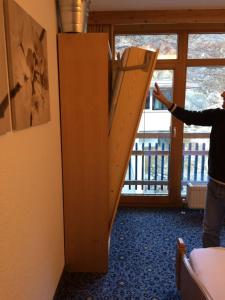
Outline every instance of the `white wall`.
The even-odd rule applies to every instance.
[[[9,133],[0,136],[0,300],[43,300],[52,299],[54,293],[64,265],[63,217],[62,200],[60,137],[58,81],[56,42],[56,25],[55,0],[17,0],[16,2],[47,30],[49,78],[51,121],[46,124],[27,129]]]

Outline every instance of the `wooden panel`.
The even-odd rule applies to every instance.
[[[182,24],[184,23],[174,24],[140,24],[132,23],[134,24],[118,25],[113,25],[114,27],[114,34],[134,34],[147,33],[147,34],[154,33],[172,33],[177,32],[181,33],[183,32],[187,32],[187,31],[192,33],[197,32],[224,32],[225,30],[225,24],[223,23],[188,23]]]
[[[176,131],[176,135],[171,135],[171,140],[170,167],[169,165],[170,171],[169,189],[170,193],[169,194],[171,202],[177,207],[182,206],[181,193],[182,162],[183,160],[182,156],[183,146],[183,123],[174,117],[172,117],[171,124],[172,132]],[[184,106],[185,94],[186,72],[186,60],[187,54],[188,34],[186,33],[179,36],[178,51],[180,59],[179,63],[177,63],[174,72],[174,87],[173,100],[176,104],[182,107]]]
[[[3,4],[1,0],[0,2],[0,38],[1,42],[0,47],[0,71],[1,69],[0,76],[0,128],[0,134],[6,133],[6,132],[11,130],[10,118],[9,101],[8,93],[7,66],[6,48],[5,37],[4,19],[3,10]]]
[[[121,71],[120,75],[118,76],[119,84],[117,82],[116,90],[112,102],[113,104],[110,118],[111,120],[111,127],[109,137],[109,200],[110,221],[112,225],[116,212],[125,175],[132,150],[139,123],[146,99],[149,88],[150,82],[156,61],[158,52],[153,52],[134,47],[126,49],[122,60],[123,66],[127,67],[128,66],[141,65],[145,60],[146,55],[149,55],[149,62],[146,70],[139,70]]]
[[[181,24],[188,23],[186,24],[195,23],[195,24],[202,23],[224,23],[225,17],[225,9],[210,9],[202,10],[161,10],[139,11],[102,11],[90,12],[89,17],[89,23],[92,24]]]
[[[67,270],[81,272],[106,272],[108,265],[108,241],[109,223],[108,200],[108,80],[108,33],[89,33],[87,34],[60,34],[58,37],[59,59],[60,88],[63,168],[64,208],[65,232],[65,253]]]

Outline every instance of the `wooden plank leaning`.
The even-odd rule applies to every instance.
[[[152,76],[155,66],[159,50],[151,51],[136,47],[130,47],[125,50],[118,68],[118,72],[113,91],[109,121],[109,227],[110,233],[112,227],[118,206],[121,192],[126,172],[140,120],[144,107]]]

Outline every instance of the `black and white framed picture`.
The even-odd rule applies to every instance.
[[[18,130],[42,124],[48,122],[50,118],[49,91],[48,76],[47,47],[47,31],[29,15],[13,0],[4,0],[5,25],[7,52],[9,78],[10,100],[12,116],[12,127],[14,130]]]

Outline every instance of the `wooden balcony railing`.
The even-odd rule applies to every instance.
[[[139,142],[136,142],[134,146],[124,182],[123,194],[129,194],[133,192],[136,194],[139,190],[142,194],[161,193],[167,193],[168,191],[169,168],[170,152],[170,133],[150,133],[148,134],[138,134]],[[183,152],[182,175],[182,189],[185,189],[187,183],[199,184],[203,184],[207,182],[207,178],[208,168],[207,164],[208,160],[208,140],[209,134],[207,133],[196,134],[190,133],[185,133],[184,136]],[[145,138],[142,143],[139,140],[143,138]],[[204,138],[204,142],[200,141]]]

